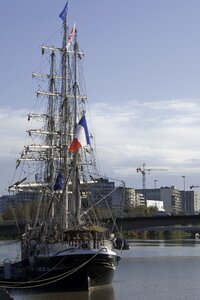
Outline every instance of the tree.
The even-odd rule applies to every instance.
[[[142,216],[140,217],[147,216],[151,215],[158,211],[158,208],[155,206],[150,206],[148,207],[144,205],[140,205],[133,207],[129,208],[131,207],[126,207],[124,208],[124,212],[126,217],[137,217]]]

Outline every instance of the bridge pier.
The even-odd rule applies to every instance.
[[[150,231],[148,232],[149,234],[149,238],[151,239],[155,239],[155,236],[158,234],[154,231]]]
[[[170,239],[171,237],[171,232],[168,230],[164,231],[163,232],[164,239]]]

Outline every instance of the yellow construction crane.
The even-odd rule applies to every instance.
[[[146,187],[146,172],[148,172],[148,173],[152,171],[169,171],[166,169],[157,169],[149,168],[145,168],[145,164],[144,162],[142,168],[137,168],[136,171],[141,173],[142,175],[142,188],[145,189]]]

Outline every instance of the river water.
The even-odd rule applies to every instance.
[[[15,300],[105,300],[191,300],[200,300],[200,241],[189,240],[166,241],[154,240],[135,240],[130,242],[131,249],[122,253],[122,258],[116,271],[112,286],[108,286],[103,288],[96,288],[92,289],[88,292],[58,292],[44,293],[32,291],[10,291]],[[8,258],[8,252],[10,257],[19,253],[19,245],[11,243],[1,242],[0,253],[0,259]]]

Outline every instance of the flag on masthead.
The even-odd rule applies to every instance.
[[[59,15],[60,18],[65,22],[67,17],[68,7],[68,1],[67,1],[65,6],[64,7],[62,11]]]
[[[88,130],[86,120],[84,115],[80,120],[78,124],[77,125],[76,130],[75,128],[74,138],[70,146],[69,150],[72,154],[73,153],[80,148],[81,148],[89,144],[90,144],[90,139]]]

